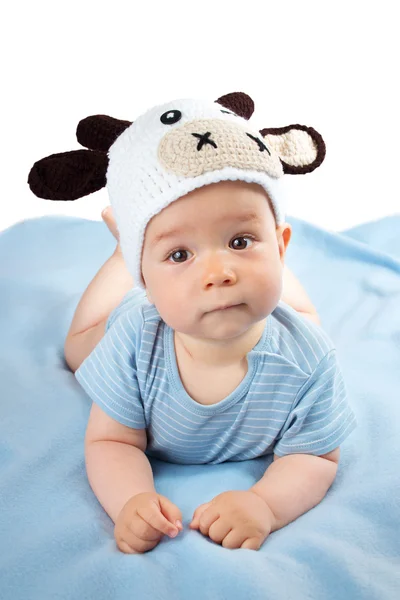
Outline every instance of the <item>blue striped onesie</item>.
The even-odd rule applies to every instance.
[[[273,453],[280,456],[296,453],[320,455],[327,453],[339,446],[356,426],[355,416],[348,403],[345,387],[333,343],[321,328],[297,314],[295,310],[281,301],[267,319],[261,339],[247,355],[248,372],[233,392],[216,404],[202,405],[189,396],[180,379],[174,346],[174,332],[161,318],[155,306],[148,302],[144,290],[132,288],[109,317],[104,337],[75,373],[76,379],[94,402],[112,418],[129,427],[148,430],[146,455],[174,463],[191,464],[215,464],[227,461],[241,461]]]

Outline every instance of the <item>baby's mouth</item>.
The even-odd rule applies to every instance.
[[[212,311],[210,312],[223,312],[238,308],[244,304],[241,303],[239,304],[229,305],[220,307],[215,309]]]

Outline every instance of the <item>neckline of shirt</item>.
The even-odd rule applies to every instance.
[[[194,400],[186,391],[181,380],[179,372],[174,344],[174,330],[163,321],[163,341],[168,379],[178,399],[188,408],[194,413],[202,415],[211,415],[221,413],[239,401],[248,390],[256,373],[258,364],[262,351],[265,351],[269,344],[272,332],[272,314],[267,317],[265,326],[261,338],[251,351],[247,354],[248,370],[244,378],[234,390],[220,402],[209,405],[203,405]]]

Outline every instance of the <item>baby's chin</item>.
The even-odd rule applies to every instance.
[[[270,313],[260,315],[259,318],[249,318],[247,314],[241,315],[240,313],[244,311],[245,307],[241,306],[213,312],[205,313],[200,320],[194,323],[186,323],[184,324],[176,322],[171,324],[166,321],[169,326],[176,332],[198,339],[214,341],[222,341],[233,340],[248,333],[251,329],[260,325],[268,317]]]

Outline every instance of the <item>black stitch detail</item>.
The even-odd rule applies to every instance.
[[[271,157],[271,154],[268,148],[260,139],[255,137],[248,133],[245,134],[249,136],[249,137],[257,143],[261,152],[265,150],[267,150],[268,153]]]
[[[220,112],[228,114],[235,116],[239,116],[237,114],[229,111],[223,110],[220,111]]]
[[[212,140],[208,139],[211,134],[211,132],[206,132],[208,133],[202,134],[192,133],[193,136],[199,138],[200,140],[196,150],[200,151],[201,150],[204,144],[209,144],[217,148],[217,147],[216,143]]]

